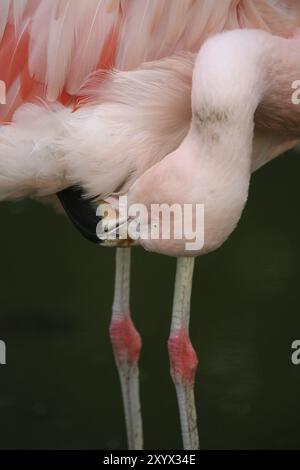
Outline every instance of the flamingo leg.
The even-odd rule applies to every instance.
[[[143,436],[139,389],[139,370],[138,363],[141,346],[141,339],[139,334],[135,327],[130,315],[129,302],[130,280],[130,248],[117,248],[116,253],[116,263],[115,286],[111,323],[110,324],[110,336],[121,385],[126,424],[128,444],[130,450],[139,450],[143,448]]]
[[[199,442],[197,426],[197,420],[194,396],[194,381],[198,360],[190,340],[189,335],[190,304],[193,274],[194,264],[194,258],[178,258],[177,265],[173,306],[171,328],[168,344],[171,376],[175,386],[178,402],[184,449],[195,450],[199,448]]]

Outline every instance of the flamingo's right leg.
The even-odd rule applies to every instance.
[[[178,258],[176,276],[174,296],[171,329],[168,344],[170,362],[171,374],[175,387],[177,396],[180,418],[184,449],[189,450],[195,450],[199,448],[199,442],[197,426],[197,420],[194,393],[194,381],[198,360],[190,340],[189,335],[190,302],[193,274],[194,262],[194,258],[187,257],[185,258]]]
[[[130,248],[117,248],[116,253],[116,265],[115,288],[111,322],[110,327],[110,336],[120,380],[125,414],[129,450],[139,450],[143,448],[143,437],[141,412],[139,390],[139,372],[138,363],[141,346],[141,339],[139,334],[135,327],[130,315],[129,304],[130,276]]]

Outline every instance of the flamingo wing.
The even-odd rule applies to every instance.
[[[287,35],[297,26],[296,3],[289,0],[279,2],[275,0],[225,0],[216,2],[209,0],[85,0],[0,0],[0,78],[6,85],[6,106],[0,107],[0,121],[9,121],[13,113],[20,105],[37,97],[52,101],[59,101],[64,104],[71,104],[88,76],[93,72],[100,69],[118,68],[122,70],[133,69],[143,62],[161,58],[179,51],[197,51],[207,36],[227,28],[244,27],[257,27],[273,31],[278,34]]]

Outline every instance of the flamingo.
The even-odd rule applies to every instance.
[[[195,256],[211,251],[223,244],[237,224],[247,199],[250,176],[252,172],[298,142],[297,113],[289,100],[290,82],[297,77],[297,56],[298,38],[293,36],[300,22],[300,7],[295,2],[230,0],[219,2],[200,0],[153,0],[149,1],[95,0],[17,1],[3,0],[0,9],[0,78],[7,87],[7,104],[1,108],[0,151],[0,196],[2,200],[29,197],[53,199],[56,194],[76,227],[90,240],[100,242],[95,233],[98,220],[94,208],[118,204],[118,194],[126,194],[131,205],[138,202],[148,207],[154,202],[204,203],[206,211],[203,246],[200,251],[186,252],[184,240],[137,240],[145,249],[178,257],[170,335],[168,344],[172,377],[177,393],[184,449],[197,449],[199,445],[193,387],[198,359],[189,338],[190,299]],[[110,334],[122,389],[129,449],[143,448],[142,423],[140,408],[138,362],[142,339],[131,320],[129,300],[131,238],[127,242],[117,241],[115,289]],[[106,221],[101,234],[105,244],[119,223]],[[278,82],[272,79],[283,66]]]

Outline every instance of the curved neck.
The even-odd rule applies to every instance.
[[[252,152],[254,133],[254,117],[256,109],[273,90],[268,81],[278,63],[277,48],[279,43],[290,45],[290,40],[279,38],[259,30],[236,30],[217,35],[208,40],[201,48],[195,63],[192,86],[192,120],[189,132],[180,146],[171,157],[179,169],[178,173],[185,187],[189,187],[189,191],[184,193],[189,202],[204,204],[204,245],[203,252],[208,252],[219,246],[226,240],[237,224],[247,200],[251,169]],[[281,113],[281,108],[277,108],[277,113]]]
[[[193,77],[192,104],[193,117],[192,127],[199,136],[199,141],[204,148],[212,146],[222,148],[221,158],[228,157],[228,164],[233,160],[241,158],[241,150],[244,159],[249,158],[249,140],[252,141],[254,117],[257,127],[294,139],[300,137],[300,35],[290,39],[274,36],[261,30],[236,30],[217,35],[206,42],[199,53],[195,65]]]
[[[254,130],[254,113],[266,89],[266,80],[267,72],[266,59],[269,55],[271,48],[268,34],[257,30],[239,30],[220,34],[207,41],[199,52],[194,69],[192,91],[192,123],[188,134],[181,146],[184,155],[193,162],[194,174],[197,179],[195,192],[197,201],[205,204],[205,250],[209,251],[222,243],[234,229],[240,217],[247,199],[251,170],[252,145]]]
[[[192,117],[191,134],[197,139],[201,153],[209,158],[213,155],[215,165],[220,164],[224,167],[236,169],[243,167],[250,169],[254,123],[254,113],[265,91],[268,66],[265,59],[269,56],[272,46],[268,40],[271,36],[262,31],[254,30],[238,30],[220,34],[207,41],[200,51],[196,60],[193,77],[192,102]]]

